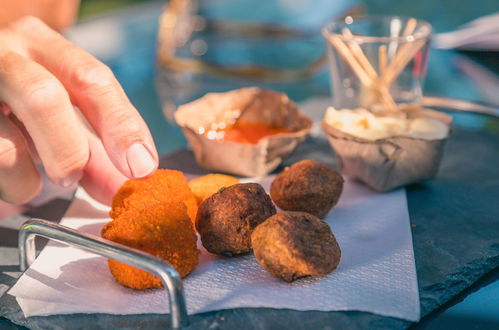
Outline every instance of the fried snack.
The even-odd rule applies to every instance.
[[[110,214],[111,218],[117,219],[125,210],[136,213],[146,208],[153,207],[158,204],[161,204],[167,201],[175,200],[184,202],[187,208],[187,212],[191,220],[195,221],[197,210],[197,202],[194,195],[189,188],[187,180],[182,172],[174,170],[164,169],[159,169],[153,175],[140,179],[135,179],[126,181],[113,198]],[[130,217],[139,217],[138,213]]]
[[[177,270],[181,276],[185,276],[195,268],[198,262],[199,252],[196,247],[197,238],[192,222],[197,211],[197,201],[188,186],[187,181],[182,172],[171,170],[158,170],[152,175],[146,178],[127,181],[114,196],[110,215],[114,220],[104,226],[101,232],[101,237],[147,252],[170,262]],[[149,273],[113,260],[108,261],[111,273],[120,284],[135,289],[144,289],[162,286],[160,279]]]
[[[220,174],[208,174],[194,179],[189,182],[189,187],[195,196],[199,205],[204,200],[218,191],[222,188],[227,187],[239,183],[239,180],[236,178],[231,176]]]
[[[270,198],[259,184],[253,183],[245,183],[243,184],[237,184],[221,190],[209,197],[201,203],[197,216],[196,222],[196,226],[201,238],[202,244],[209,252],[222,255],[229,256],[245,253],[251,251],[251,241],[250,237],[254,228],[269,217],[277,212]]]
[[[101,232],[101,236],[112,241],[120,243],[133,248],[139,249],[168,261],[172,264],[183,278],[197,267],[199,252],[196,247],[197,238],[191,220],[187,214],[186,205],[182,202],[173,200],[142,209],[139,217],[134,217],[134,212],[125,209],[119,217],[104,226]],[[155,276],[144,271],[113,260],[107,260],[110,270],[116,281],[125,286],[135,289],[145,289],[163,286],[161,280]]]
[[[293,211],[301,211],[309,213],[322,218],[336,205],[342,193],[344,180],[340,174],[334,170],[319,162],[311,160],[303,160],[288,167],[276,176],[271,185],[270,190],[270,195],[277,206],[284,210]]]
[[[301,277],[311,275],[325,275],[337,268],[341,258],[341,250],[328,224],[313,215],[303,212],[291,212],[287,211],[274,215],[256,227],[251,236],[252,245],[257,262],[268,271],[277,277],[289,282]]]

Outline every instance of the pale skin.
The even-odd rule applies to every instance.
[[[78,182],[97,200],[109,204],[114,193],[127,178],[140,178],[150,174],[158,167],[158,156],[149,130],[138,112],[131,103],[110,69],[91,55],[72,44],[37,18],[26,16],[0,27],[0,198],[8,203],[19,204],[28,202],[39,192],[41,183],[40,175],[35,165],[40,163],[51,180],[62,186],[70,186]]]

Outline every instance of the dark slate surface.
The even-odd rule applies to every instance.
[[[444,159],[437,179],[408,187],[408,199],[412,228],[421,302],[422,316],[426,315],[471,285],[481,277],[499,267],[499,134],[457,129],[447,144]],[[360,312],[304,312],[284,310],[244,308],[206,313],[190,316],[190,329],[343,329],[404,329],[414,324],[406,321]],[[24,318],[14,298],[4,294],[0,299],[0,314],[18,324],[36,329],[148,328],[160,328],[169,320],[167,315],[144,315],[122,316],[99,314],[83,314]],[[15,259],[15,239],[11,239],[15,230],[0,228],[0,296],[15,282],[17,267]],[[326,141],[321,139],[310,139],[285,163],[290,163],[303,158],[314,158],[332,166],[336,165]],[[188,172],[203,173],[194,163],[192,155],[186,150],[174,153],[162,161],[163,167],[180,168]],[[14,327],[0,318],[0,328],[5,323],[7,329]],[[8,220],[21,223],[24,217],[16,217]]]

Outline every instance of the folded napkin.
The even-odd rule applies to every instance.
[[[259,266],[252,255],[230,258],[218,257],[207,252],[200,245],[201,253],[200,262],[196,270],[184,279],[184,287],[189,314],[225,309],[244,307],[261,307],[329,311],[358,310],[415,321],[420,318],[420,307],[409,219],[405,191],[401,189],[385,194],[378,194],[360,184],[347,180],[343,194],[338,204],[325,219],[330,225],[342,249],[342,258],[339,267],[328,276],[302,278],[290,284],[274,277]],[[40,315],[79,313],[106,313],[117,314],[168,313],[167,291],[160,289],[136,291],[123,287],[115,282],[108,269],[105,258],[51,241],[8,293],[15,296],[26,317]],[[83,190],[79,190],[73,203],[60,223],[97,236],[101,227],[108,221],[107,208],[92,200]],[[259,181],[267,190],[271,181],[271,176]]]

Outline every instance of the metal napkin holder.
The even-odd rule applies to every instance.
[[[19,244],[18,242],[20,267],[21,271],[25,271],[36,259],[35,236],[40,236],[72,246],[118,261],[143,270],[158,276],[167,290],[169,295],[169,299],[171,319],[171,327],[175,329],[181,328],[188,325],[188,318],[181,277],[172,265],[168,262],[162,259],[146,253],[100,237],[80,232],[71,228],[45,220],[33,218],[25,222],[21,227],[19,231]]]

